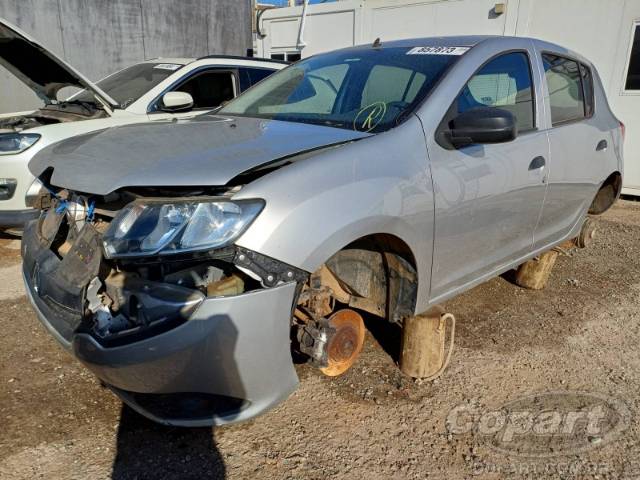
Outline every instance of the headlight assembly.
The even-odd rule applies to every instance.
[[[265,204],[262,200],[235,200],[212,200],[172,201],[135,201],[125,207],[114,219],[103,237],[104,252],[107,258],[115,258],[172,254],[213,249],[225,246],[241,235],[260,212]]]
[[[41,137],[39,134],[6,133],[8,134],[0,134],[0,155],[15,154],[21,153],[23,152],[35,144]]]

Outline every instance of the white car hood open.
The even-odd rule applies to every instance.
[[[0,64],[4,67],[30,88],[46,103],[54,103],[57,99],[57,92],[64,87],[76,87],[90,90],[105,103],[114,107],[118,106],[117,102],[73,68],[19,29],[0,18]]]

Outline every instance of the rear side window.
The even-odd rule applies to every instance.
[[[628,90],[640,90],[640,25],[636,25],[634,31],[634,36],[633,41],[627,74],[625,89]]]
[[[581,71],[581,66],[577,61],[551,54],[542,54],[545,72],[545,76],[548,88],[552,121],[553,126],[564,123],[582,119],[590,115],[589,110],[593,108],[593,97],[592,92],[589,100],[585,101],[585,93],[583,89],[583,74],[587,68],[583,66]],[[593,92],[593,83],[590,70],[584,82],[589,84],[589,90]]]
[[[514,114],[518,128],[520,132],[534,129],[534,95],[532,86],[531,71],[528,56],[523,52],[515,52],[502,55],[490,61],[477,72],[469,81],[460,94],[457,100],[457,107],[458,113],[462,113],[473,108],[482,107],[494,107],[507,110]]]

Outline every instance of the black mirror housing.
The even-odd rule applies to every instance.
[[[477,144],[482,144],[505,143],[514,140],[518,135],[516,120],[515,116],[510,112],[503,109],[492,107],[481,107],[471,109],[456,116],[450,123],[450,129],[446,136],[448,141],[455,147],[459,148],[466,145]]]

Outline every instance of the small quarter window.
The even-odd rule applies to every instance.
[[[509,111],[514,114],[518,128],[520,132],[534,129],[534,98],[529,60],[527,55],[522,52],[515,52],[502,55],[492,60],[480,69],[469,81],[462,91],[457,100],[457,113],[462,113],[473,108],[482,107],[494,107]]]
[[[585,113],[588,118],[594,113],[594,86],[592,73],[590,68],[583,64],[580,64],[580,68],[582,79],[584,93],[585,105]]]
[[[634,36],[633,41],[627,74],[625,89],[628,90],[640,90],[640,25],[636,25],[634,31]]]
[[[566,58],[551,54],[543,54],[543,61],[546,81],[548,86],[552,123],[553,126],[567,122],[583,119],[585,116],[585,103],[580,70],[578,62]]]

